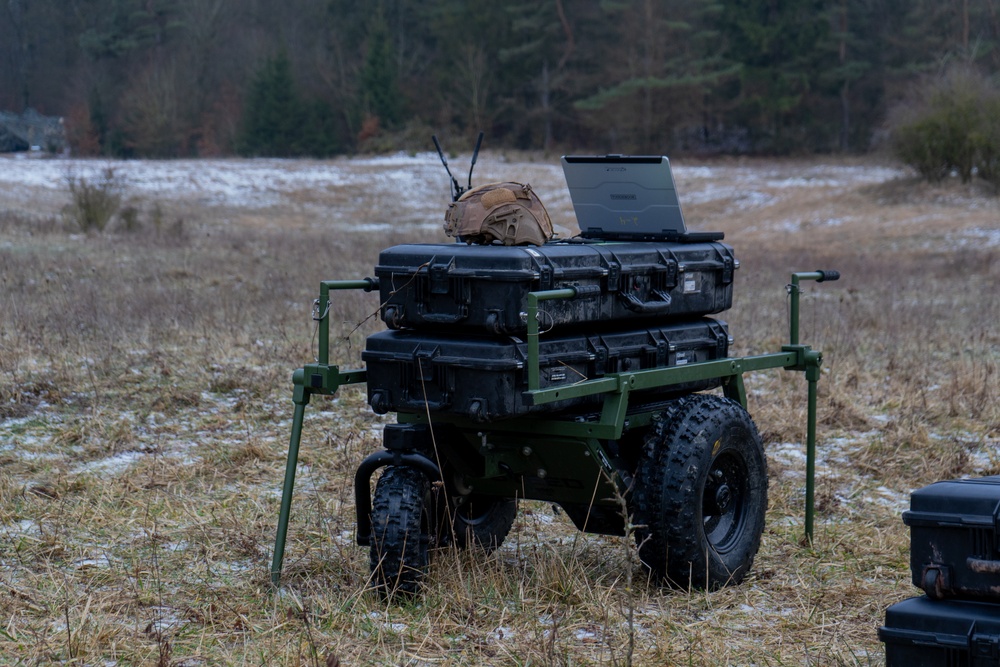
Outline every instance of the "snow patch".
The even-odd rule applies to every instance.
[[[441,175],[436,156],[425,153],[412,156],[400,155],[385,157],[323,161],[274,159],[146,160],[115,161],[61,158],[20,163],[17,169],[0,169],[0,186],[14,191],[25,186],[59,192],[68,192],[68,179],[98,180],[110,168],[129,194],[165,198],[188,197],[205,206],[238,206],[250,208],[265,208],[284,204],[297,192],[308,191],[320,193],[347,188],[381,189],[399,191],[426,191],[427,187],[436,188]]]
[[[110,474],[117,474],[122,472],[145,456],[145,452],[129,451],[83,464],[72,469],[71,472],[75,474],[100,472]]]
[[[986,228],[972,228],[963,232],[959,239],[960,245],[971,245],[995,247],[1000,246],[1000,227],[992,229]]]
[[[107,556],[101,556],[93,558],[81,558],[73,562],[73,565],[76,569],[81,570],[93,568],[109,568],[111,564]]]

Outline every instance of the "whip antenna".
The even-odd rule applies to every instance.
[[[446,158],[436,135],[432,135],[432,140],[435,146],[441,161],[451,179],[452,195],[453,201],[457,201],[461,195],[463,190],[451,172]]]
[[[477,160],[484,134],[481,130],[477,139],[470,166],[468,178],[468,189],[472,188],[471,182],[472,174],[474,168]]]

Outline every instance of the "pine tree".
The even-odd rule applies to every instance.
[[[306,113],[296,92],[289,59],[286,52],[282,51],[275,56],[267,59],[257,72],[250,86],[245,105],[243,121],[239,142],[239,152],[244,155],[283,157],[295,156],[303,154],[302,135]]]
[[[403,116],[403,108],[401,96],[398,88],[391,39],[383,13],[379,11],[373,15],[369,26],[367,52],[360,80],[365,115],[378,119],[379,125],[386,128],[392,128],[399,125]]]
[[[514,67],[520,76],[510,80],[510,89],[505,91],[512,107],[511,128],[522,147],[549,150],[554,140],[556,115],[565,113],[572,78],[567,75],[567,64],[575,49],[574,31],[563,0],[543,3],[531,2],[509,4],[505,8],[510,25],[512,40],[498,50],[498,59],[504,68]]]
[[[821,47],[828,38],[830,27],[823,0],[723,0],[724,9],[720,16],[720,28],[726,44],[725,57],[741,64],[739,84],[727,93],[735,108],[730,115],[735,123],[755,130],[756,147],[781,152],[801,147],[812,117],[811,101],[817,92],[819,72],[833,64],[832,55]]]
[[[714,19],[722,9],[717,0],[681,0],[672,4],[667,12],[663,3],[652,0],[620,0],[601,4],[610,33],[601,42],[604,52],[602,75],[595,90],[575,103],[576,109],[589,115],[592,125],[609,128],[609,142],[622,142],[615,150],[661,152],[673,145],[674,129],[685,125],[701,124],[707,111],[706,102],[713,89],[736,74],[736,68],[718,54],[718,35],[714,30]]]
[[[444,0],[436,3],[424,3],[420,11],[420,24],[426,27],[429,38],[428,47],[434,55],[430,64],[432,68],[424,82],[430,89],[418,89],[414,98],[423,97],[430,101],[429,118],[434,124],[446,123],[471,136],[480,129],[495,139],[507,133],[512,125],[510,114],[523,109],[514,99],[521,83],[535,75],[529,64],[523,68],[500,62],[499,51],[512,45],[510,17],[503,4],[492,0]]]

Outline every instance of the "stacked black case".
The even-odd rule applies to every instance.
[[[521,337],[468,335],[457,337],[435,332],[390,330],[369,336],[362,357],[368,368],[369,402],[376,412],[422,412],[426,409],[486,422],[534,413],[596,407],[601,397],[589,396],[536,406],[525,403],[521,393],[527,390],[527,345]],[[725,323],[707,317],[692,321],[636,330],[611,331],[598,334],[565,334],[542,337],[539,346],[540,389],[566,386],[612,373],[675,366],[727,357],[728,335]],[[717,378],[663,387],[638,395],[638,399],[660,400],[718,386]]]
[[[903,522],[911,528],[911,570],[913,583],[931,598],[985,599],[1000,603],[1000,475],[982,478],[937,482],[912,493],[910,510],[903,513]]]
[[[447,329],[494,334],[523,334],[527,327],[522,316],[527,292],[573,287],[586,289],[588,297],[546,302],[543,328],[606,322],[663,320],[675,321],[723,312],[732,306],[734,272],[738,266],[731,247],[722,243],[620,242],[556,242],[538,246],[485,246],[458,244],[415,244],[395,246],[382,251],[375,271],[380,283],[381,316],[389,328]]]
[[[731,308],[735,272],[739,265],[730,246],[714,241],[675,242],[671,241],[613,242],[576,240],[526,246],[443,244],[405,244],[382,250],[375,273],[379,280],[382,318],[390,330],[368,337],[362,357],[366,363],[369,402],[376,412],[440,412],[485,422],[541,412],[582,411],[597,405],[601,398],[592,396],[535,406],[525,402],[521,393],[527,390],[526,297],[529,292],[575,287],[581,291],[576,298],[544,301],[539,307],[541,388],[567,386],[610,373],[668,367],[727,357],[730,336],[725,322],[706,317]],[[660,400],[718,386],[716,379],[646,391],[648,400]]]
[[[925,596],[905,600],[886,609],[886,625],[879,629],[879,637],[886,645],[886,664],[910,667],[928,665],[981,667],[1000,666],[1000,475],[981,478],[938,482],[912,492],[909,510],[903,513],[903,521],[911,530],[910,568],[913,584],[925,592]]]
[[[886,609],[886,624],[879,629],[879,639],[886,644],[886,667],[995,667],[1000,665],[1000,605],[983,602],[959,600],[932,600],[925,596],[905,600]]]

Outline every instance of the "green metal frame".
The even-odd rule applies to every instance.
[[[747,407],[743,373],[774,368],[804,372],[807,380],[806,494],[805,505],[805,538],[811,544],[814,530],[814,487],[815,467],[816,387],[820,374],[823,354],[799,343],[799,314],[800,282],[810,280],[820,282],[840,278],[835,271],[794,272],[787,287],[790,298],[790,342],[777,353],[723,359],[680,366],[612,374],[566,386],[540,389],[538,308],[541,301],[576,298],[578,291],[573,287],[535,292],[527,294],[527,359],[528,389],[522,396],[528,405],[540,405],[565,399],[604,394],[605,398],[598,421],[578,422],[564,419],[535,417],[508,420],[489,424],[492,431],[529,433],[533,436],[558,436],[575,438],[618,439],[624,432],[630,392],[711,378],[720,378],[725,396]],[[271,568],[272,585],[279,585],[286,540],[305,408],[312,394],[332,395],[343,385],[367,382],[367,375],[364,369],[343,370],[329,363],[329,325],[330,291],[356,289],[371,291],[378,288],[377,280],[369,278],[355,281],[322,281],[313,317],[319,324],[317,361],[295,371],[293,378],[294,417],[287,458],[277,532]],[[653,413],[629,414],[627,421],[632,428],[652,422]]]

